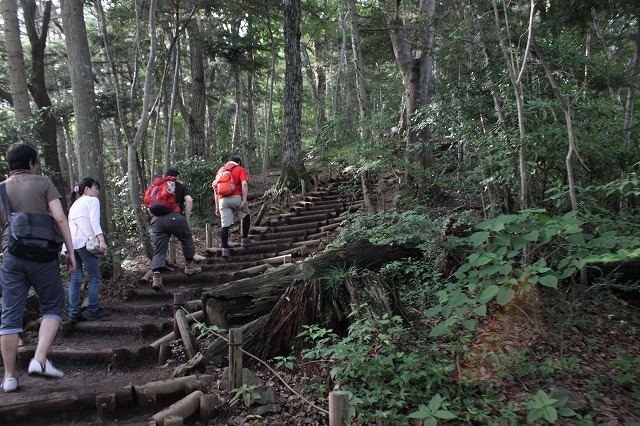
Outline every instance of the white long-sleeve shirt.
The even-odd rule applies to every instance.
[[[85,246],[85,239],[89,236],[103,234],[100,224],[100,202],[98,198],[86,195],[82,195],[72,205],[69,211],[68,220],[74,249],[78,249]]]

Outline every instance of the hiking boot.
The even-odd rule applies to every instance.
[[[250,238],[242,238],[241,245],[243,247],[247,247],[251,246],[255,244],[255,240],[254,240]]]
[[[101,307],[97,312],[93,313],[89,312],[86,318],[89,321],[99,321],[106,320],[106,318],[111,314],[109,311],[103,310]]]
[[[72,324],[83,321],[86,321],[86,318],[80,313],[79,313],[69,317],[69,322]]]
[[[155,290],[159,290],[163,289],[162,278],[161,273],[157,272],[153,272],[152,288]]]
[[[61,371],[54,367],[48,359],[46,359],[44,364],[42,364],[34,358],[30,362],[28,368],[28,375],[39,375],[47,377],[56,378],[62,378],[65,374]]]
[[[18,385],[18,383],[17,378],[11,377],[9,377],[2,382],[2,386],[3,392],[7,393],[9,392],[13,392],[17,391]]]
[[[230,255],[230,250],[227,248],[223,248],[222,251],[221,257],[224,258],[228,258]]]
[[[189,276],[195,274],[200,273],[202,270],[201,266],[195,264],[195,262],[192,262],[192,263],[185,266],[185,271],[184,269],[185,274]]]

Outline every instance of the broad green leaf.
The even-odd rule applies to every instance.
[[[542,285],[553,288],[557,288],[558,280],[555,276],[551,275],[546,275],[539,278],[539,281]]]
[[[441,323],[432,328],[429,334],[430,337],[437,337],[442,335],[449,331],[449,326],[445,323]]]
[[[485,231],[481,231],[483,232],[477,232],[473,234],[469,237],[470,242],[475,246],[480,246],[486,242],[490,236],[490,233]]]
[[[462,324],[463,324],[464,328],[470,331],[473,331],[476,327],[477,325],[477,321],[473,319],[467,319],[469,320],[464,320]]]
[[[527,242],[526,240],[520,238],[516,238],[512,240],[512,245],[513,249],[519,251],[523,249]]]
[[[481,305],[472,310],[474,313],[479,316],[485,316],[487,312],[487,306],[485,305]]]
[[[430,308],[425,312],[425,316],[427,317],[431,317],[441,313],[442,307],[441,305],[437,305]]]
[[[558,417],[557,411],[554,407],[550,406],[546,406],[543,410],[543,415],[545,419],[546,420],[551,423],[555,423],[557,421]]]
[[[529,233],[523,236],[523,237],[526,241],[533,242],[538,240],[539,235],[539,231],[538,230],[534,230]]]
[[[441,410],[437,410],[433,415],[434,417],[447,420],[456,418],[457,416],[452,413],[448,411]]]
[[[513,269],[511,264],[510,263],[507,263],[500,265],[499,272],[504,275],[507,275],[511,273],[512,269]]]
[[[487,303],[496,296],[500,288],[495,285],[491,285],[485,289],[480,295],[477,299],[478,303],[485,304]]]
[[[438,393],[432,397],[428,404],[429,409],[431,413],[435,413],[441,406],[443,401],[443,399],[439,393]]]
[[[501,287],[496,297],[496,301],[502,306],[506,305],[509,302],[513,299],[515,295],[515,291],[512,289],[508,287]]]

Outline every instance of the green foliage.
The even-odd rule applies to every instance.
[[[178,161],[174,165],[180,172],[182,181],[190,188],[193,200],[193,211],[195,214],[212,216],[215,210],[211,183],[213,180],[216,172],[226,161],[221,158],[217,160],[206,160],[201,157],[191,157],[187,159]]]
[[[640,244],[640,239],[634,236],[622,237],[615,232],[601,229],[596,233],[589,233],[584,229],[599,227],[586,223],[572,212],[558,217],[549,217],[541,210],[528,210],[516,215],[504,215],[483,221],[475,226],[480,230],[466,238],[470,253],[454,275],[456,280],[448,284],[446,288],[436,293],[440,302],[426,312],[427,316],[441,315],[445,318],[431,330],[431,336],[436,337],[448,333],[456,326],[462,325],[471,331],[475,326],[474,316],[486,316],[487,304],[494,301],[501,305],[511,302],[518,292],[527,292],[536,285],[557,288],[560,281],[571,278],[581,269],[591,263],[624,259],[634,256]]]
[[[638,385],[640,382],[640,357],[638,354],[632,353],[625,349],[619,349],[615,351],[619,353],[619,358],[609,362],[609,364],[615,371],[613,378],[614,381],[619,384],[625,386],[631,386],[637,397],[640,398],[640,386]]]
[[[234,394],[229,403],[230,406],[235,406],[240,400],[247,409],[255,402],[260,399],[260,394],[254,391],[258,386],[252,385],[243,384],[242,386],[233,390]]]
[[[577,414],[571,409],[563,406],[568,402],[568,396],[559,396],[555,398],[548,396],[543,390],[539,390],[536,394],[533,399],[527,402],[527,407],[528,411],[527,418],[527,422],[532,423],[543,418],[548,422],[553,424],[557,421],[559,416],[566,417],[571,417]]]
[[[452,367],[447,363],[438,364],[423,354],[404,351],[402,342],[407,338],[409,330],[404,327],[400,318],[384,315],[380,318],[359,318],[356,310],[351,316],[355,320],[349,328],[348,336],[339,340],[329,331],[313,327],[307,328],[303,333],[316,343],[314,347],[303,351],[303,358],[328,362],[328,368],[331,379],[341,384],[342,389],[350,390],[358,397],[351,400],[351,405],[357,406],[364,422],[382,419],[386,425],[406,425],[408,420],[408,412],[419,410],[414,401],[430,400],[433,396],[433,388],[445,388],[453,383],[450,374]],[[446,405],[439,405],[441,413],[447,411]]]
[[[421,419],[425,419],[424,426],[436,426],[439,419],[444,420],[451,420],[457,417],[455,413],[449,410],[449,403],[437,393],[435,396],[433,396],[427,405],[420,404],[419,409],[408,416],[410,418]]]
[[[424,212],[413,210],[401,212],[394,210],[388,210],[371,216],[359,215],[350,215],[344,223],[345,229],[332,245],[339,247],[349,242],[366,239],[375,244],[383,245],[390,244],[400,244],[412,242],[418,245],[424,243],[433,243],[441,240],[442,228],[442,221],[433,218]]]

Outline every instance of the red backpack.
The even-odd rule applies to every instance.
[[[156,178],[151,186],[145,191],[144,202],[151,213],[155,216],[162,216],[177,211],[176,198],[176,187],[175,176],[168,176],[165,178]]]
[[[224,166],[218,170],[213,184],[216,190],[217,194],[221,197],[225,197],[231,195],[234,191],[237,185],[233,180],[231,171],[237,166],[235,165],[230,168],[231,169],[226,169]]]

